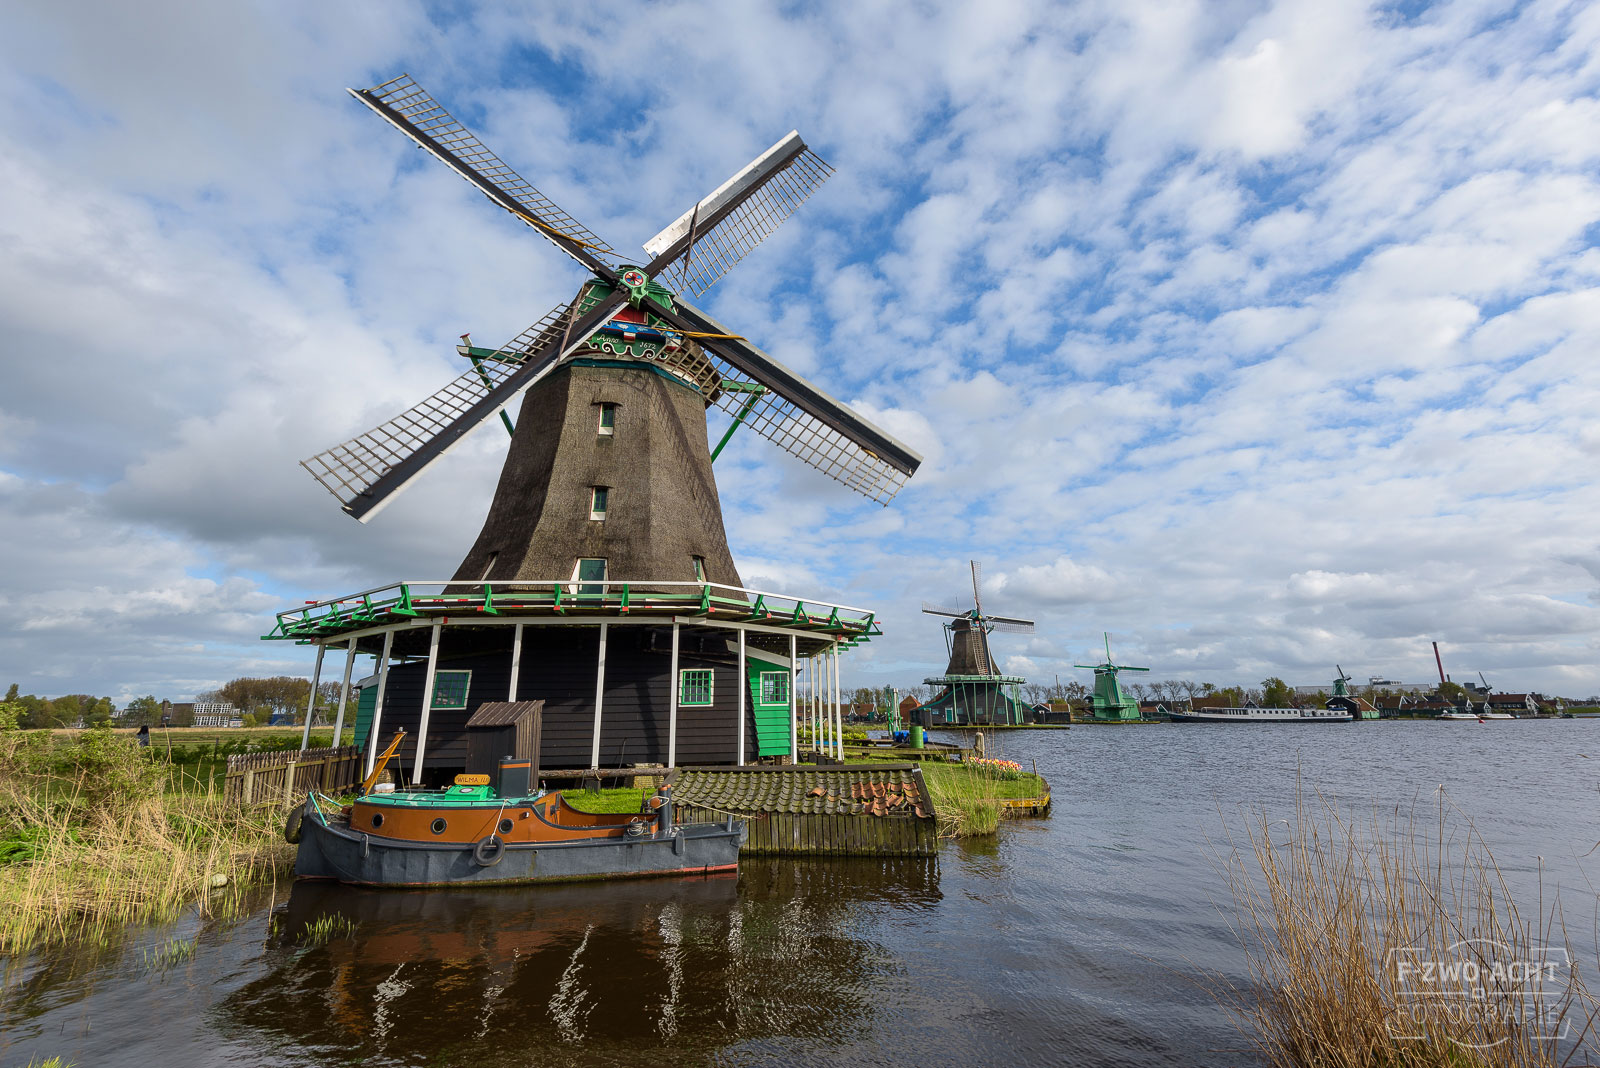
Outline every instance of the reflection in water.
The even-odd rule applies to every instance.
[[[705,1064],[733,1046],[776,1040],[832,1046],[862,1039],[883,996],[873,990],[893,955],[866,937],[881,910],[929,909],[939,902],[936,860],[797,862],[746,862],[742,876],[508,889],[464,889],[412,893],[373,891],[322,884],[296,884],[288,903],[272,916],[263,969],[218,1004],[213,1020],[226,1036],[256,1047],[290,1045],[316,1051],[333,1063],[408,1061],[502,1064],[649,1062]],[[334,915],[355,921],[355,932],[319,945],[307,934],[312,925]]]

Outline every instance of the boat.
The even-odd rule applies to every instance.
[[[394,790],[391,784],[376,784],[383,763],[365,780],[353,802],[344,807],[314,792],[288,816],[284,837],[298,845],[295,877],[371,887],[474,886],[737,872],[739,850],[748,835],[745,823],[732,816],[718,824],[679,824],[674,819],[671,774],[654,795],[643,800],[640,813],[598,814],[576,810],[559,791],[539,790],[531,776],[531,760],[500,759],[497,774],[460,774],[445,789]],[[399,745],[399,734],[384,757],[385,762]]]
[[[1437,718],[1441,720],[1480,721],[1487,717],[1476,713],[1461,711],[1451,711],[1438,714]]]
[[[1485,711],[1478,714],[1478,718],[1486,720],[1510,720],[1518,718],[1509,713],[1492,711]]]
[[[1351,722],[1353,717],[1349,712],[1336,710],[1318,709],[1232,707],[1199,709],[1187,711],[1174,710],[1170,714],[1173,722],[1203,723],[1322,723]]]
[[[508,884],[732,872],[737,870],[739,849],[748,833],[744,822],[732,817],[720,824],[679,824],[674,821],[670,784],[645,801],[645,811],[638,814],[592,814],[574,809],[558,791],[538,791],[525,796],[500,796],[482,775],[461,775],[446,789],[365,794],[342,809],[313,794],[291,816],[286,836],[298,842],[295,877],[372,887],[411,887]]]

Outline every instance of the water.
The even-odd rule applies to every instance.
[[[1560,888],[1571,929],[1592,941],[1570,947],[1592,963],[1595,910],[1600,833],[1600,722],[1579,720],[1447,724],[1400,722],[1324,725],[1085,727],[991,738],[989,747],[1049,777],[1057,800],[1051,819],[1008,823],[995,840],[950,845],[936,861],[748,860],[738,878],[401,894],[302,884],[275,914],[263,904],[240,920],[139,931],[117,950],[72,949],[9,964],[0,993],[0,1066],[58,1054],[80,1065],[919,1065],[1249,1065],[1241,1035],[1195,980],[1203,971],[1241,980],[1243,958],[1228,927],[1229,899],[1215,863],[1225,827],[1241,830],[1252,813],[1292,816],[1296,780],[1367,812],[1419,804],[1431,815],[1439,785],[1474,823],[1527,906]],[[195,956],[163,971],[144,966],[144,947],[194,936]],[[306,947],[305,925],[334,913],[357,921],[354,935]]]

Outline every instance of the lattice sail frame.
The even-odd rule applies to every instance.
[[[658,270],[656,276],[673,290],[701,296],[793,214],[833,174],[833,169],[802,142],[796,133],[791,135],[734,177],[643,247],[655,256],[670,247],[670,237],[686,235],[692,225],[693,242],[686,251]],[[738,183],[751,169],[760,167],[769,155],[784,148],[792,140],[789,159],[767,174],[758,176],[754,188],[738,188]],[[719,198],[737,194],[746,197],[722,218],[714,218]],[[698,222],[694,211],[701,212]]]
[[[300,462],[327,490],[347,506],[372,488],[379,479],[447,429],[527,363],[561,345],[572,322],[572,303],[557,307],[472,369],[461,374],[424,400],[378,426]]]
[[[352,94],[365,102],[378,101],[447,151],[442,154],[422,140],[418,144],[471,182],[471,177],[462,168],[509,196],[527,208],[533,217],[512,211],[549,240],[546,226],[610,259],[616,256],[611,247],[515,172],[437,102],[406,73],[372,88]],[[551,243],[570,256],[572,251],[552,239]],[[416,140],[410,131],[401,126],[401,131]]]
[[[808,412],[777,390],[769,389],[757,397],[740,422],[795,457],[864,496],[886,505],[910,477]],[[724,390],[716,396],[714,404],[737,419],[752,395]],[[747,378],[747,372],[707,347],[707,355],[725,378],[737,380]]]

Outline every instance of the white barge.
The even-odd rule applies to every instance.
[[[1170,713],[1173,722],[1205,723],[1325,723],[1352,722],[1352,715],[1346,711],[1320,709],[1233,707],[1200,709],[1189,711],[1174,711]]]

